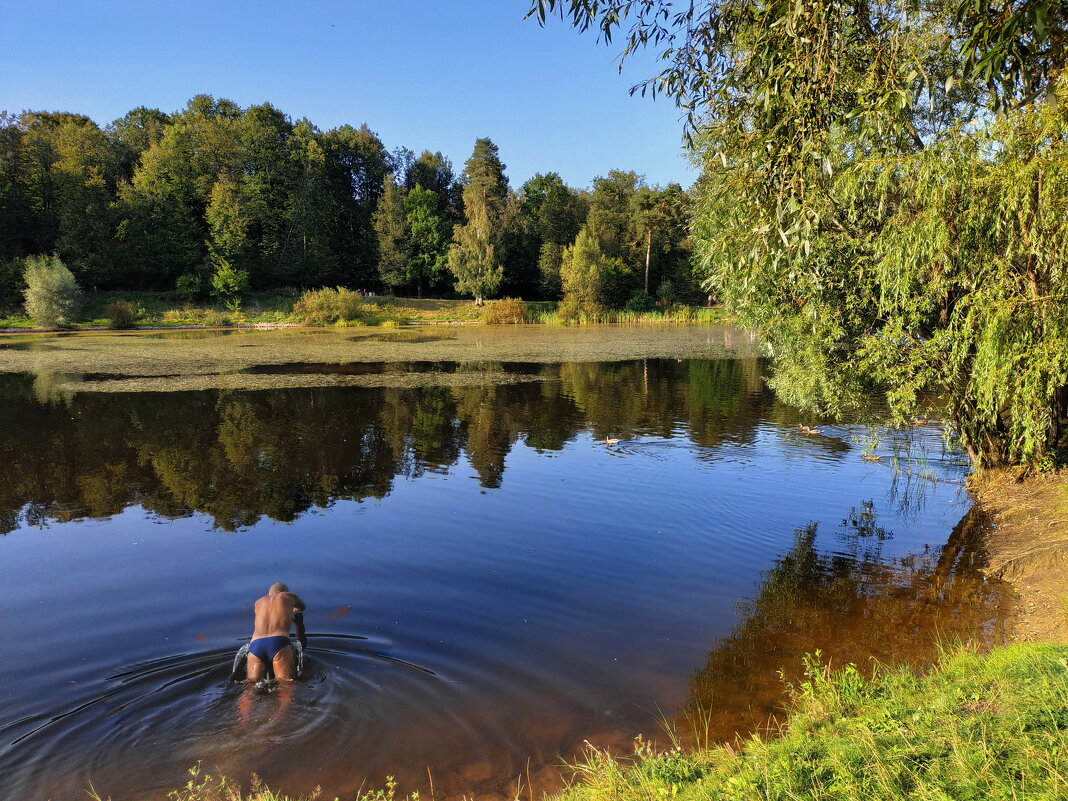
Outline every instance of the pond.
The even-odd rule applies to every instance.
[[[4,590],[0,700],[0,798],[82,798],[86,787],[125,801],[155,798],[182,784],[193,763],[244,780],[254,773],[280,790],[345,796],[395,775],[402,790],[503,797],[560,786],[559,760],[579,754],[585,741],[626,754],[636,734],[666,744],[665,723],[687,735],[688,720],[701,717],[721,740],[765,727],[782,708],[784,679],[797,679],[803,654],[817,650],[832,663],[930,659],[936,637],[1001,641],[1010,593],[981,575],[983,527],[962,488],[967,467],[932,424],[883,434],[876,443],[861,425],[825,425],[807,435],[798,426],[818,424],[779,402],[762,381],[766,366],[751,347],[693,346],[693,332],[666,333],[638,355],[614,343],[597,362],[595,347],[571,361],[503,346],[479,361],[440,346],[456,334],[446,331],[399,340],[412,351],[383,354],[399,343],[383,336],[347,362],[313,350],[318,337],[297,337],[303,350],[245,364],[228,355],[187,355],[203,378],[207,361],[225,362],[237,388],[164,386],[180,360],[118,358],[78,366],[63,350],[76,337],[9,351],[21,372],[0,373],[0,581]],[[251,604],[273,581],[284,581],[308,603],[306,674],[290,691],[250,690],[228,680],[233,653],[251,634]],[[242,384],[248,380],[300,377],[306,386]],[[217,340],[233,348],[258,342],[243,332]],[[209,340],[182,338],[169,347],[198,348]],[[144,375],[168,391],[142,391]],[[351,332],[327,340],[354,344]]]

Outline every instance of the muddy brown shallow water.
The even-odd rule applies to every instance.
[[[778,402],[762,383],[762,361],[723,347],[723,333],[703,357],[540,363],[510,355],[521,367],[484,360],[477,369],[441,367],[467,383],[435,386],[432,370],[381,367],[411,384],[153,392],[80,391],[93,370],[0,375],[0,580],[5,588],[0,698],[0,798],[78,798],[90,783],[105,796],[142,801],[182,784],[195,761],[241,779],[254,772],[283,791],[345,795],[394,775],[403,789],[428,791],[428,769],[438,797],[513,795],[517,780],[545,790],[560,785],[559,761],[589,742],[625,751],[636,734],[660,739],[661,714],[685,730],[688,714],[706,714],[716,738],[765,726],[783,702],[779,669],[796,678],[803,654],[819,648],[832,663],[928,659],[936,636],[1001,640],[1007,599],[1000,583],[982,578],[984,522],[972,514],[960,483],[966,467],[931,427],[884,436],[881,463],[862,461],[865,428],[822,425],[823,435],[805,436],[796,426],[815,422]],[[308,672],[291,692],[251,691],[227,681],[232,654],[250,633],[252,601],[277,579],[286,581],[308,601]],[[329,378],[338,361],[320,356],[302,377]],[[256,362],[282,372],[293,358]]]

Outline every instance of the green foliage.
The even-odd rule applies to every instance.
[[[707,221],[702,223],[699,248],[710,287],[748,324],[760,327],[777,354],[773,384],[790,401],[830,412],[861,405],[864,395],[878,390],[897,419],[907,418],[932,394],[941,397],[963,443],[979,466],[1040,461],[1059,439],[1063,424],[1057,397],[1068,382],[1068,306],[1068,281],[1062,268],[1068,251],[1068,227],[1063,216],[1050,212],[1068,202],[1065,140],[1068,118],[1062,102],[1007,113],[966,130],[953,127],[926,148],[845,161],[843,157],[819,194],[831,219],[812,229],[808,239],[783,244],[764,204],[756,197],[735,194],[751,176],[749,166],[721,170],[699,200]]]
[[[38,326],[49,328],[71,327],[77,317],[81,301],[81,293],[74,276],[57,256],[31,256],[26,258],[23,278],[25,285],[24,295],[26,312]]]
[[[552,242],[544,242],[541,247],[538,260],[539,288],[543,298],[556,299],[560,297],[562,292],[561,269],[565,246]]]
[[[246,231],[250,223],[243,211],[239,194],[240,188],[233,178],[228,175],[223,175],[212,186],[207,207],[205,211],[205,218],[209,231],[208,250],[212,263],[238,265],[244,257],[247,245]]]
[[[606,258],[601,266],[600,285],[600,300],[602,304],[611,309],[622,309],[628,300],[636,290],[639,282],[639,276],[633,271],[628,269],[620,258]]]
[[[587,226],[580,231],[573,245],[565,250],[562,259],[560,273],[564,299],[561,306],[569,312],[587,306],[594,307],[600,305],[602,298],[602,280],[606,270],[608,261],[595,234],[591,232]]]
[[[398,187],[391,173],[384,178],[382,194],[372,218],[375,233],[378,240],[378,277],[384,284],[392,288],[400,287],[409,281],[407,269],[408,254],[405,207],[405,193],[403,187]]]
[[[527,321],[526,309],[522,300],[514,298],[504,298],[491,302],[482,308],[482,321],[488,324],[521,324]]]
[[[641,176],[632,171],[610,170],[607,176],[594,178],[586,225],[598,238],[600,246],[606,255],[622,259],[627,264],[637,266],[644,254],[644,248],[640,248],[633,236],[634,225],[633,216],[635,195],[642,184]]]
[[[673,283],[669,281],[665,281],[658,287],[657,294],[657,301],[664,305],[671,305],[680,302],[680,298]]]
[[[24,265],[21,259],[0,259],[0,309],[11,310],[21,305],[25,287],[24,278]]]
[[[135,326],[138,314],[136,308],[129,301],[123,300],[115,300],[108,304],[106,308],[105,313],[111,327],[117,329],[129,329]]]
[[[499,241],[498,227],[508,192],[507,182],[496,146],[487,138],[476,140],[472,155],[466,163],[464,173],[463,205],[467,223],[454,228],[454,240],[449,248],[447,265],[454,278],[457,291],[474,297],[479,306],[484,298],[497,290],[504,278],[504,271],[497,249]]]
[[[418,186],[435,194],[437,201],[437,215],[451,222],[453,211],[451,200],[455,184],[451,161],[439,152],[432,153],[426,149],[411,165],[405,173],[405,186],[409,191]]]
[[[328,288],[305,292],[294,305],[294,314],[306,325],[327,325],[357,321],[365,317],[366,311],[364,302],[357,292],[341,287],[332,289]]]
[[[644,253],[643,287],[646,293],[650,292],[652,275],[657,275],[659,282],[675,278],[689,271],[690,255],[687,238],[690,216],[689,199],[678,184],[672,184],[663,189],[657,187],[639,186],[631,200],[631,211],[632,239]]]
[[[655,303],[652,297],[647,294],[644,290],[636,290],[631,295],[626,302],[624,308],[626,311],[639,312],[647,312],[655,309]]]
[[[614,322],[608,311],[599,303],[592,301],[583,301],[579,296],[566,296],[557,304],[554,315],[554,319],[549,319],[544,321],[551,323],[558,321],[567,324],[587,323],[585,324]]]
[[[203,283],[201,277],[195,273],[184,273],[178,277],[175,288],[176,294],[180,302],[184,304],[191,304],[195,302],[202,296],[203,288]]]
[[[235,311],[240,308],[242,296],[249,288],[249,279],[247,271],[237,269],[226,260],[219,260],[211,281],[211,296],[231,311]]]
[[[1064,218],[1065,91],[1058,60],[1068,40],[1068,15],[1063,5],[1041,0],[924,3],[917,8],[827,0],[808,3],[700,2],[677,10],[664,0],[594,3],[534,0],[531,9],[540,19],[556,11],[582,30],[594,29],[607,39],[625,27],[624,56],[652,44],[664,62],[663,72],[642,88],[669,93],[688,113],[690,144],[702,167],[694,220],[698,265],[707,288],[761,334],[775,357],[773,383],[783,398],[827,415],[855,406],[873,391],[882,395],[893,419],[907,418],[929,396],[940,397],[977,466],[1039,461],[1058,441],[1067,422],[1059,398],[1068,388],[1063,265],[1068,246]],[[637,185],[612,175],[596,192],[590,219],[607,249],[618,247],[622,196]]]
[[[526,181],[522,188],[523,207],[526,214],[535,222],[536,232],[542,243],[550,243],[560,246],[571,244],[585,220],[586,210],[584,203],[577,192],[566,185],[558,173],[538,174]]]
[[[505,166],[500,159],[498,147],[488,138],[477,138],[472,153],[466,162],[462,176],[464,185],[464,204],[466,212],[470,197],[479,198],[497,212],[508,194],[508,182],[504,172]]]
[[[895,32],[922,24],[938,31],[938,55],[954,66],[955,78],[1000,92],[1000,106],[1042,97],[1063,62],[1068,39],[1068,11],[1059,0],[951,0],[914,6],[831,3],[802,4],[709,0],[678,5],[666,0],[531,0],[529,14],[542,23],[554,13],[582,32],[591,31],[607,42],[624,32],[620,61],[650,46],[664,65],[659,73],[632,88],[632,92],[669,95],[687,114],[688,127],[696,130],[707,118],[718,116],[722,104],[734,103],[743,114],[766,114],[765,122],[773,117],[775,101],[815,100],[821,90],[839,88],[835,59],[848,49],[850,41],[840,35],[846,25],[856,41],[879,42],[881,58],[867,65],[874,80],[860,88],[870,105],[904,105],[908,98],[893,85],[877,79],[895,75],[897,57],[916,58],[921,53],[896,48]],[[933,89],[932,75],[917,68],[899,74]],[[821,79],[805,88],[800,67],[816,66]],[[793,37],[796,48],[772,47],[764,35]],[[804,137],[802,132],[786,128],[785,135]],[[847,94],[855,88],[846,84],[841,87]]]
[[[502,292],[530,298],[542,292],[552,300],[560,296],[554,261],[585,223],[591,195],[567,186],[557,173],[537,174],[518,192],[511,191],[497,147],[487,138],[477,140],[460,180],[441,152],[390,151],[367,125],[320,130],[308,120],[294,120],[268,103],[243,108],[226,99],[199,94],[173,115],[139,106],[103,129],[84,115],[61,112],[0,113],[0,265],[33,253],[54,252],[63,259],[81,285],[103,291],[171,290],[182,275],[200,274],[208,292],[212,273],[224,260],[257,290],[332,285],[422,293],[443,289],[452,229],[466,256],[455,262],[464,292],[479,298]],[[638,271],[646,250],[635,243],[635,210],[612,195],[616,175],[632,190],[642,182],[636,174],[614,171],[597,196],[602,223],[614,214],[604,236],[631,271]],[[666,239],[686,237],[680,232],[653,236],[651,285],[681,269],[684,251]],[[21,266],[16,277],[0,267],[0,307],[21,296]]]
[[[445,270],[447,263],[447,250],[449,242],[448,226],[439,214],[439,203],[437,194],[433,191],[424,189],[418,182],[404,199],[405,225],[407,232],[407,281],[415,283],[418,297],[422,297],[424,287],[437,282]]]
[[[468,222],[454,229],[454,241],[449,248],[447,265],[455,280],[456,291],[473,296],[480,306],[484,297],[496,291],[503,279],[503,269],[496,257],[491,226],[485,208],[477,206],[468,210]]]

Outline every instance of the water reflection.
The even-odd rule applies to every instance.
[[[11,471],[0,487],[0,531],[11,531],[22,513],[33,522],[110,516],[135,503],[167,518],[202,511],[224,530],[253,525],[261,516],[287,522],[313,507],[324,507],[339,499],[382,498],[391,491],[394,479],[444,471],[466,456],[484,488],[501,487],[508,453],[519,440],[541,451],[557,451],[588,429],[597,438],[678,437],[707,448],[753,441],[759,423],[777,419],[790,426],[796,414],[777,403],[762,384],[760,359],[679,362],[664,360],[604,364],[522,365],[532,380],[524,383],[406,389],[313,388],[263,392],[213,391],[174,393],[76,393],[76,376],[51,374],[0,376],[0,455]],[[829,437],[811,444],[830,455],[851,449]],[[513,371],[516,365],[496,365],[496,370]]]
[[[921,667],[935,656],[932,642],[975,642],[987,646],[1006,641],[1005,621],[1011,600],[1007,587],[998,581],[985,581],[980,568],[984,565],[983,532],[990,524],[974,506],[955,527],[942,547],[894,558],[883,551],[893,533],[880,525],[871,500],[853,509],[835,533],[835,549],[827,550],[817,547],[818,524],[813,523],[795,530],[793,544],[764,575],[757,594],[741,603],[742,622],[710,652],[705,665],[692,676],[690,698],[677,723],[684,734],[708,736],[724,741],[763,728],[773,729],[785,702],[783,682],[797,682],[803,670],[799,655],[821,651],[823,662],[835,668],[851,662],[868,674],[876,663],[907,662]]]
[[[804,435],[799,416],[765,389],[758,359],[481,366],[487,380],[459,386],[126,393],[81,392],[70,377],[0,376],[0,516],[0,584],[9,588],[0,648],[15,655],[0,687],[0,797],[78,797],[87,786],[133,801],[162,797],[197,759],[237,778],[255,772],[288,792],[345,796],[394,774],[404,789],[425,791],[428,766],[439,797],[511,797],[518,776],[533,780],[535,793],[559,786],[558,761],[590,742],[625,751],[634,734],[657,735],[656,710],[710,709],[715,734],[726,738],[761,725],[778,710],[782,686],[776,670],[800,667],[802,653],[820,648],[833,662],[928,658],[936,634],[997,638],[1003,596],[974,569],[983,557],[975,518],[953,528],[968,507],[953,482],[964,468],[951,458],[934,458],[912,473],[861,460],[856,426],[823,426],[822,436]],[[250,693],[228,681],[232,654],[249,632],[251,601],[281,578],[309,602],[306,676],[289,695]],[[911,429],[900,435],[939,454],[938,431]],[[523,380],[499,384],[503,372]]]

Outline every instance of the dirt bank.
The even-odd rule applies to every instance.
[[[1010,472],[990,471],[970,478],[969,483],[978,503],[994,523],[987,536],[988,574],[1005,579],[1012,584],[1018,595],[1012,628],[1014,640],[1068,644],[1068,474],[1043,475],[1019,481]]]

